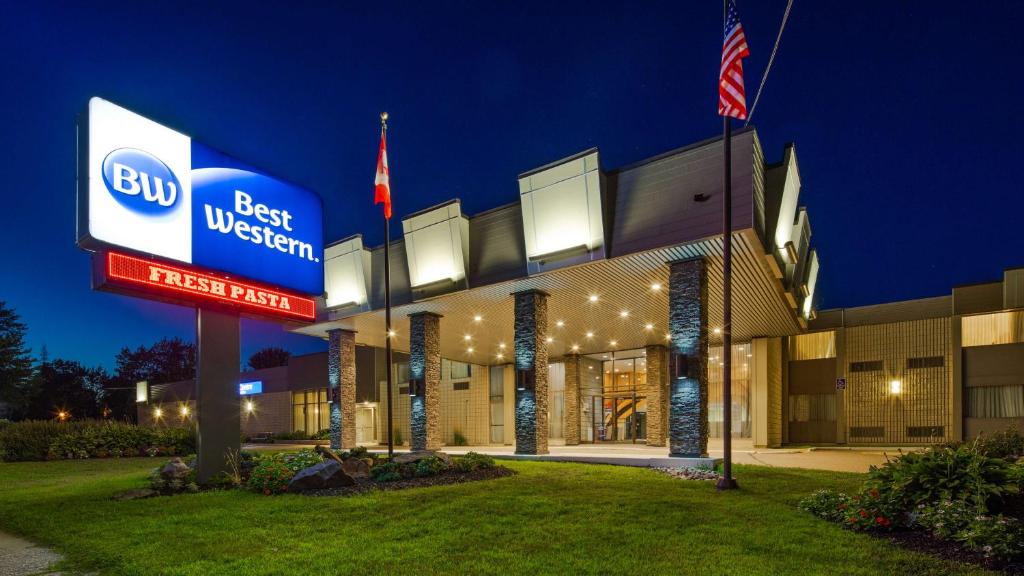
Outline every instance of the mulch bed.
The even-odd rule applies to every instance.
[[[448,470],[435,476],[427,477],[417,477],[388,482],[377,482],[370,478],[357,478],[354,485],[330,489],[309,491],[302,494],[313,496],[349,496],[376,491],[386,491],[456,484],[495,479],[514,475],[517,472],[502,466],[498,466],[488,469],[480,469],[470,472],[464,472],[456,470]]]
[[[940,540],[927,533],[918,531],[897,531],[888,533],[882,532],[868,532],[873,536],[883,539],[903,548],[939,557],[948,560],[966,564],[970,564],[1016,576],[1024,574],[1024,563],[1019,561],[1008,563],[986,558],[981,554],[965,549],[953,542]]]

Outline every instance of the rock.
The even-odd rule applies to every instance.
[[[354,484],[354,479],[345,472],[340,464],[334,461],[326,461],[299,471],[290,481],[288,487],[288,492],[299,493],[307,491],[340,487]]]
[[[425,458],[432,457],[436,457],[440,459],[448,465],[452,463],[450,456],[443,452],[430,450],[421,450],[396,455],[392,461],[398,464],[414,464]]]
[[[160,474],[163,479],[169,482],[174,480],[185,481],[193,470],[178,457],[172,459],[160,469]]]
[[[126,501],[147,498],[156,496],[160,493],[151,489],[130,489],[115,494],[111,499],[118,501]]]
[[[356,458],[350,458],[345,460],[342,466],[343,471],[353,478],[366,478],[370,476],[370,468],[364,460]]]

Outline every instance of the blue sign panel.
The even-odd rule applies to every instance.
[[[80,181],[79,242],[85,247],[115,246],[206,268],[315,296],[323,295],[323,222],[321,198],[310,191],[275,178],[190,138],[103,99],[90,99],[84,144],[87,151],[86,178]]]
[[[239,395],[241,396],[257,394],[261,394],[263,392],[262,381],[251,381],[249,382],[243,382],[239,384]]]

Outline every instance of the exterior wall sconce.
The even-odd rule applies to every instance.
[[[527,369],[521,369],[517,368],[516,373],[516,384],[517,390],[527,390],[531,391],[535,390],[535,386],[536,382],[535,377],[535,371],[533,368]]]
[[[902,382],[899,380],[892,380],[889,384],[889,388],[891,393],[895,395],[901,394],[902,390]]]
[[[411,378],[409,381],[409,395],[413,397],[423,396],[425,392],[425,380],[422,378]]]

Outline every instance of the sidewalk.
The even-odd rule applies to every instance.
[[[915,450],[911,447],[799,447],[773,449],[767,448],[754,448],[750,439],[733,439],[733,463],[788,468],[802,468],[844,472],[866,473],[872,465],[878,466],[901,451],[905,452]],[[694,462],[669,458],[667,447],[651,447],[641,444],[586,444],[574,446],[555,445],[549,446],[549,454],[543,457],[515,455],[513,446],[446,446],[441,449],[448,454],[461,455],[471,451],[490,455],[502,459],[515,459],[584,462],[646,467],[655,466],[693,466]],[[247,449],[291,450],[309,446],[285,444],[247,445]],[[712,439],[709,443],[709,456],[713,459],[721,459],[723,455],[721,440]],[[370,446],[371,451],[380,451],[382,447]],[[400,452],[409,450],[404,447],[396,450]]]
[[[63,559],[61,555],[49,549],[8,534],[0,532],[0,576],[44,576],[57,575],[62,573],[51,570],[51,566]]]

